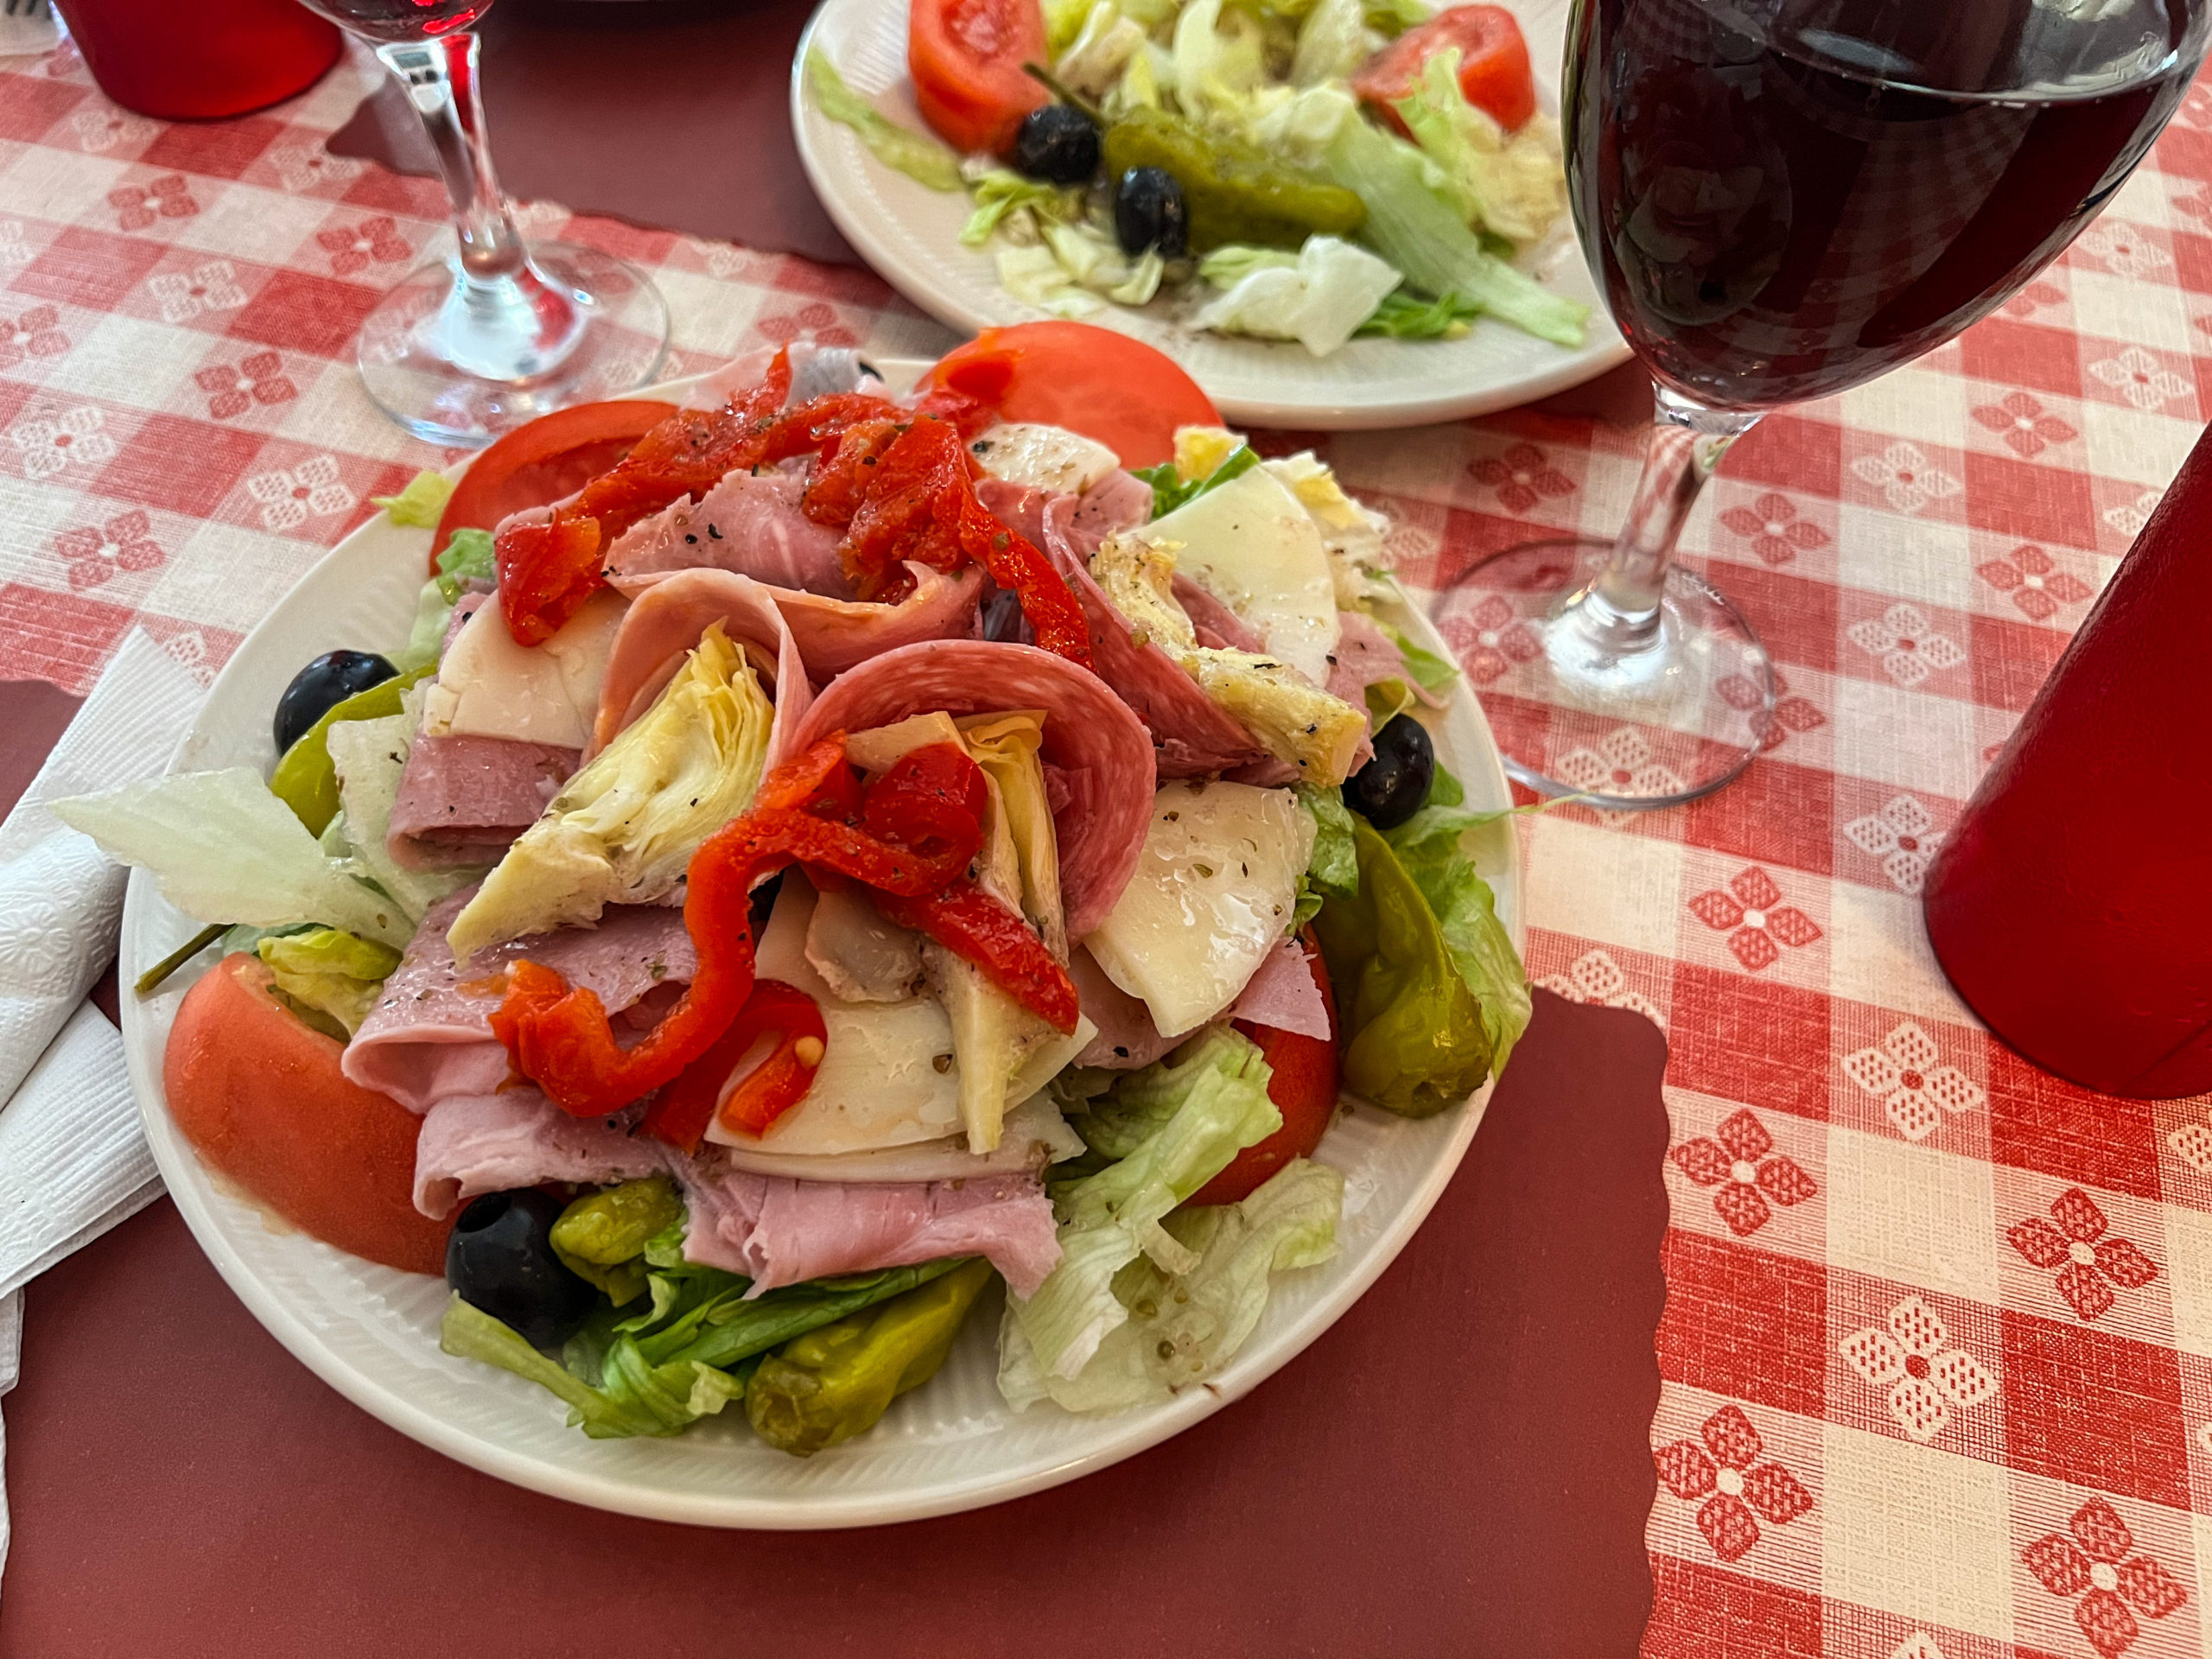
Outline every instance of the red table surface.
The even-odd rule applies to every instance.
[[[1091,1477],[1009,1504],[897,1528],[823,1533],[725,1533],[607,1516],[508,1486],[417,1446],[353,1407],[288,1356],[224,1287],[166,1199],[58,1266],[29,1287],[22,1382],[4,1401],[14,1542],[0,1604],[0,1656],[17,1659],[108,1659],[121,1655],[687,1654],[728,1645],[792,1659],[856,1652],[1028,1656],[1465,1654],[1508,1645],[1524,1659],[1607,1659],[1636,1652],[1652,1599],[1643,1531],[1656,1486],[1647,1436],[1660,1385],[1653,1341],[1663,1300],[1664,1039],[1643,1018],[1538,993],[1538,1014],[1457,1178],[1401,1258],[1337,1326],[1255,1394],[1160,1447]],[[43,685],[0,684],[0,810],[11,802],[66,720],[71,700]]]

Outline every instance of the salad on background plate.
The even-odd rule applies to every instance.
[[[592,1440],[667,1438],[720,1418],[802,1456],[870,1433],[894,1399],[931,1382],[973,1313],[998,1297],[996,1390],[1012,1412],[1118,1413],[1159,1406],[1223,1375],[1284,1286],[1338,1252],[1348,1211],[1332,1138],[1457,1109],[1504,1065],[1529,1012],[1521,963],[1467,845],[1482,826],[1430,734],[1466,691],[1417,636],[1381,557],[1382,525],[1312,454],[1262,459],[1173,365],[1125,338],[1058,322],[990,334],[950,354],[900,397],[853,353],[800,345],[731,363],[683,394],[564,411],[504,438],[453,482],[428,473],[384,506],[428,558],[410,632],[316,655],[270,708],[268,764],[198,769],[54,807],[207,927],[141,979],[148,993],[222,943],[175,1006],[160,1065],[168,1116],[205,1165],[283,1224],[372,1263],[446,1279],[441,1346],[540,1385]]]
[[[1238,418],[1311,426],[1407,424],[1530,400],[1609,366],[1625,353],[1600,312],[1570,232],[1554,98],[1539,77],[1560,60],[1560,8],[1551,1],[1431,8],[1427,0],[830,0],[810,26],[794,68],[793,118],[810,179],[841,228],[878,270],[927,310],[969,328],[1038,316],[1081,317],[1131,333],[1171,352]]]

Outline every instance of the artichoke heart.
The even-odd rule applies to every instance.
[[[773,709],[745,656],[715,624],[708,629],[658,701],[563,787],[537,822],[516,841],[448,929],[448,944],[460,963],[478,950],[511,939],[596,921],[606,905],[652,903],[673,891],[701,842],[750,804],[763,772]]]
[[[1342,784],[1368,726],[1367,712],[1325,691],[1293,666],[1264,654],[1199,645],[1188,616],[1172,595],[1175,561],[1173,545],[1122,535],[1108,538],[1091,559],[1090,573],[1111,601],[1150,642],[1160,645],[1196,683],[1210,700],[1241,722],[1271,755],[1299,767],[1303,781],[1321,786]]]

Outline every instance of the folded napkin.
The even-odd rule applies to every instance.
[[[142,631],[133,630],[0,830],[0,1395],[16,1381],[22,1284],[152,1200],[162,1189],[139,1125],[118,1033],[84,995],[114,957],[126,874],[83,836],[62,825],[44,809],[46,801],[152,778],[164,772],[205,696],[194,678]],[[3,1488],[0,1488],[0,1567],[4,1567],[9,1533]]]

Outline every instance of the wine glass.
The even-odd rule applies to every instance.
[[[1655,421],[1625,526],[1615,542],[1570,538],[1507,548],[1454,577],[1439,600],[1438,622],[1465,662],[1480,661],[1510,773],[1539,794],[1580,793],[1608,810],[1675,805],[1716,790],[1747,766],[1771,730],[1776,695],[1770,659],[1743,613],[1709,582],[1673,563],[1677,540],[1700,492],[1732,444],[1771,408],[1847,390],[1944,343],[2008,298],[2059,253],[2126,179],[2185,92],[2205,49],[2205,0],[1574,0],[1563,96],[1570,190],[1580,237],[1617,323],[1656,384]]]
[[[371,42],[423,121],[452,200],[458,251],[414,270],[365,319],[357,346],[357,364],[370,397],[415,435],[447,446],[476,447],[536,416],[580,403],[618,396],[652,379],[664,356],[670,331],[665,302],[649,278],[632,264],[573,243],[524,242],[495,180],[478,79],[480,41],[470,28],[489,8],[492,0],[303,0],[303,3]]]

